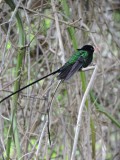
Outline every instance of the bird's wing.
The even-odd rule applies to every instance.
[[[64,80],[68,80],[73,74],[82,68],[84,59],[82,58],[84,57],[79,57],[79,59],[75,62],[70,70]]]
[[[57,77],[60,81],[60,79],[63,80],[65,79],[67,75],[70,71],[73,65],[69,65],[65,67],[62,67],[60,70],[60,71],[59,75]]]

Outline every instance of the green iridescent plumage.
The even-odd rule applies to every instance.
[[[86,67],[92,62],[94,49],[93,46],[89,45],[86,45],[81,48],[82,49],[77,49],[77,50],[69,59],[61,68],[41,78],[21,88],[15,92],[9,95],[1,100],[0,103],[2,102],[13,95],[14,95],[28,87],[48,77],[57,73],[59,73],[57,77],[60,80],[67,80],[72,77],[74,73],[80,70],[85,67]]]
[[[73,54],[66,63],[65,65],[73,64],[77,61],[80,56],[84,58],[84,59],[88,56],[88,52],[83,50],[79,50]]]
[[[57,76],[58,78],[59,79],[64,80],[68,80],[76,71],[80,70],[84,67],[87,67],[91,62],[93,58],[93,56],[94,48],[90,45],[85,45],[87,46],[83,46],[81,49],[77,49],[77,50],[70,58],[63,66],[63,67],[60,68],[58,72],[61,73]]]

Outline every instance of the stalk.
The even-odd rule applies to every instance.
[[[91,130],[92,144],[92,157],[95,157],[95,139],[96,141],[95,136],[95,129],[94,122],[90,116],[90,124]],[[75,50],[79,47],[78,46],[77,40],[75,35],[75,31],[73,27],[68,27],[68,32],[74,48]],[[87,83],[85,73],[83,72],[81,72],[80,75],[82,86],[82,92],[84,93],[87,87]],[[69,17],[70,17],[69,7],[66,0],[61,0],[63,9],[66,16]],[[87,110],[88,108],[88,100],[87,98],[85,103]]]
[[[14,92],[20,88],[20,77],[22,65],[22,61],[24,56],[25,50],[23,49],[19,49],[23,47],[24,47],[25,43],[25,35],[23,27],[23,25],[18,8],[19,5],[15,5],[13,0],[5,0],[5,1],[14,12],[15,12],[16,9],[16,13],[15,15],[19,32],[19,36],[18,49],[19,47],[17,54],[16,52],[17,56],[17,63],[16,67],[15,78],[18,77],[19,77],[18,81],[17,79],[14,85]],[[6,152],[7,158],[5,159],[9,160],[10,158],[10,151],[11,147],[12,137],[14,134],[14,140],[16,148],[17,154],[17,158],[18,160],[21,156],[21,152],[20,141],[18,129],[17,124],[17,108],[18,94],[17,94],[13,96],[12,100],[11,117],[11,124],[9,132],[7,144],[6,148]],[[20,0],[18,3],[20,4]]]

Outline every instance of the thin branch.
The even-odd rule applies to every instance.
[[[1,72],[3,68],[5,61],[4,63],[5,59],[5,55],[8,41],[9,40],[10,32],[12,25],[13,20],[17,12],[19,7],[22,0],[20,0],[16,6],[9,21],[8,20],[9,24],[8,31],[7,33],[5,45],[4,50],[2,56],[2,58],[1,69],[2,67]],[[2,73],[3,75],[3,72]]]
[[[36,156],[35,160],[37,160],[39,158],[39,154],[41,147],[42,142],[45,132],[47,125],[48,122],[46,121],[43,128],[39,141],[37,150],[35,154],[36,154]]]
[[[81,121],[83,109],[85,105],[85,102],[90,90],[91,89],[95,79],[98,68],[98,66],[97,64],[93,72],[92,76],[88,85],[84,94],[81,104],[79,108],[79,111],[77,120],[77,124],[75,134],[74,142],[71,156],[71,160],[74,160],[75,156],[75,154],[77,146],[78,138],[80,130],[81,125]]]
[[[54,14],[55,18],[56,27],[57,33],[58,38],[61,51],[61,58],[63,65],[65,63],[65,59],[64,54],[65,53],[64,50],[62,38],[60,29],[58,17],[55,5],[55,1],[53,0],[51,1]]]

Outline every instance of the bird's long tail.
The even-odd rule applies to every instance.
[[[16,94],[30,86],[46,78],[59,72],[61,70],[59,69],[55,71],[37,80],[27,85],[12,93],[1,100],[0,103],[12,96]]]

